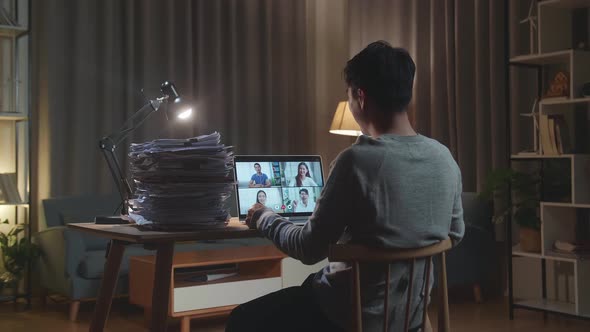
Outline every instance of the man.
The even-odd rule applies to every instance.
[[[327,257],[329,245],[339,241],[383,248],[414,248],[428,246],[450,237],[456,245],[464,235],[463,212],[461,202],[461,173],[447,148],[436,141],[416,133],[410,123],[406,109],[411,99],[415,65],[406,50],[392,47],[385,42],[376,42],[369,45],[347,63],[344,73],[351,112],[364,133],[356,142],[337,157],[313,214],[303,227],[294,225],[266,208],[256,205],[250,210],[247,221],[251,227],[256,227],[285,253],[307,264],[313,264]],[[338,331],[348,327],[350,322],[350,267],[345,263],[331,262],[327,267],[307,279],[302,286],[287,288],[241,305],[233,310],[225,331]],[[363,330],[368,331],[381,330],[383,322],[383,303],[385,272],[383,266],[361,266],[361,284],[363,307]],[[390,331],[402,331],[405,314],[405,302],[408,283],[408,264],[391,264]],[[431,285],[425,285],[423,273],[414,273],[410,328],[417,332],[420,327],[423,302],[428,300]],[[416,271],[423,269],[424,261],[417,261]]]
[[[259,163],[254,163],[255,174],[253,174],[249,183],[250,188],[271,187],[271,183],[267,175],[261,172],[261,167]]]
[[[308,190],[304,188],[299,191],[300,201],[294,200],[293,203],[293,208],[294,212],[300,213],[305,212],[313,212],[315,208],[315,204],[316,205],[314,201],[309,201],[309,194]]]

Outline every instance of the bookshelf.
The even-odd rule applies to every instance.
[[[0,188],[3,192],[0,196],[0,220],[8,219],[11,225],[20,224],[26,224],[27,228],[24,236],[31,240],[30,209],[30,104],[29,55],[30,39],[29,34],[30,0],[0,0],[0,6],[5,10],[0,13],[0,148],[2,158],[0,158]],[[31,273],[27,271],[16,292],[5,288],[4,293],[0,293],[0,301],[12,301],[16,303],[19,298],[25,298],[30,307],[31,291]],[[13,183],[10,198],[6,194],[5,178],[10,178]],[[4,266],[0,266],[0,271],[4,270]]]
[[[581,256],[556,252],[553,248],[555,241],[578,242],[582,236],[590,237],[590,147],[588,134],[590,119],[590,97],[581,95],[581,86],[586,82],[590,82],[590,39],[583,48],[578,44],[579,32],[574,27],[574,21],[580,17],[580,9],[585,10],[586,21],[590,12],[590,0],[546,0],[535,3],[538,26],[534,53],[508,57],[511,50],[507,50],[508,75],[511,69],[525,68],[537,70],[537,93],[539,118],[558,119],[566,123],[566,133],[559,133],[553,123],[545,128],[552,128],[543,132],[543,125],[539,120],[539,130],[535,139],[543,147],[536,153],[514,153],[510,155],[511,166],[516,162],[540,162],[542,170],[546,161],[559,160],[567,165],[560,174],[551,174],[567,186],[565,201],[551,201],[543,196],[539,205],[541,252],[528,252],[507,240],[507,249],[509,253],[508,272],[509,310],[510,318],[514,319],[514,309],[523,309],[560,314],[581,318],[590,318],[590,256]],[[521,262],[532,261],[540,265],[540,289],[532,296],[515,295],[514,283],[518,275],[514,270]],[[550,83],[548,77],[559,70],[568,73],[568,94],[561,98],[546,99],[545,95]],[[555,149],[560,139],[570,139],[571,148]],[[507,22],[520,18],[527,13],[509,13]],[[512,239],[512,226],[510,220],[507,225],[507,237]],[[533,271],[526,271],[526,278],[535,278]],[[555,180],[544,177],[543,181]],[[506,45],[511,45],[509,39]]]

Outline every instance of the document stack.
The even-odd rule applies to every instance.
[[[221,135],[216,132],[212,134],[186,139],[160,139],[149,142],[131,145],[129,154],[131,175],[135,185],[134,199],[130,201],[131,210],[129,214],[138,224],[150,229],[172,231],[213,229],[225,227],[230,217],[226,202],[234,189],[233,168],[233,148],[221,144]]]

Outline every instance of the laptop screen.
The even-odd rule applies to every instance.
[[[311,215],[324,185],[323,169],[320,156],[235,156],[234,163],[235,178],[237,182],[237,202],[239,216],[241,220],[245,219],[250,208],[257,203],[263,204],[282,216],[289,217],[303,217]]]

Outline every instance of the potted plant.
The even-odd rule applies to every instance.
[[[485,198],[490,199],[495,199],[507,201],[510,188],[512,195],[512,200],[503,208],[496,212],[493,218],[493,223],[501,223],[505,221],[507,217],[511,215],[515,223],[519,225],[519,237],[521,250],[528,252],[541,252],[541,238],[540,229],[541,223],[537,212],[539,205],[539,189],[540,179],[539,175],[520,172],[512,169],[500,169],[494,171],[488,175],[483,192],[480,195]]]
[[[0,250],[2,254],[2,260],[5,272],[0,275],[0,289],[9,286],[13,287],[16,291],[19,282],[22,278],[26,269],[30,264],[35,262],[41,254],[41,250],[36,244],[32,243],[25,237],[19,238],[19,234],[25,231],[25,224],[14,225],[7,233],[0,232]],[[1,224],[5,225],[9,224],[8,220],[4,220]]]

